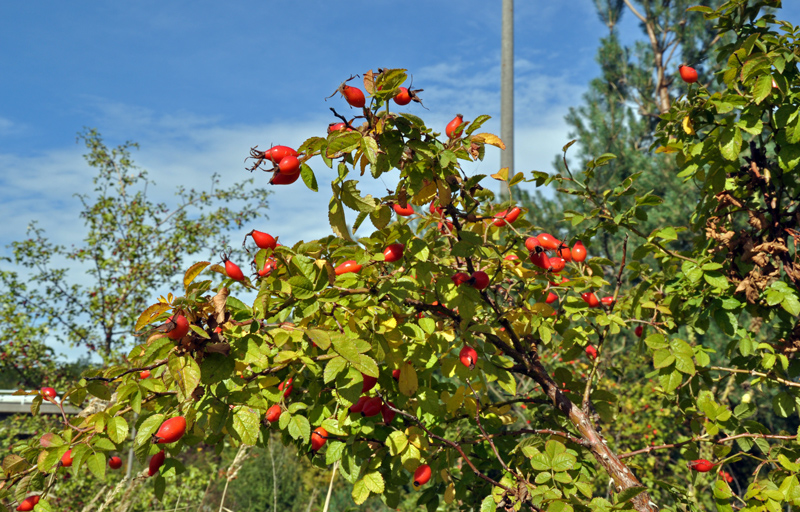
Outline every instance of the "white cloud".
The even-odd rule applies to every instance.
[[[4,135],[11,134],[13,130],[18,130],[19,128],[15,123],[8,119],[0,117],[0,135]]]

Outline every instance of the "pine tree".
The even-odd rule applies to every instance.
[[[567,160],[571,174],[596,191],[619,184],[635,173],[643,174],[638,183],[640,189],[651,190],[669,206],[667,217],[660,216],[637,220],[636,229],[644,236],[665,225],[687,225],[690,214],[700,195],[683,186],[673,159],[659,158],[652,147],[660,114],[668,110],[672,102],[686,91],[686,87],[677,74],[677,67],[682,63],[697,68],[701,81],[707,82],[717,64],[705,61],[711,46],[719,43],[712,26],[698,13],[685,11],[699,2],[692,0],[669,1],[595,0],[598,16],[608,28],[608,35],[601,39],[597,60],[601,67],[601,75],[591,81],[582,106],[571,108],[566,118],[572,129],[569,136],[578,142],[568,153]],[[556,224],[563,211],[586,212],[598,207],[564,195],[552,200],[537,193],[536,208],[542,215],[531,219],[537,224],[559,231],[569,240],[569,225]],[[618,261],[621,256],[622,237],[610,232],[599,232],[591,244],[594,253]],[[624,47],[620,41],[619,24],[624,13],[639,18],[644,37],[632,46]],[[588,173],[582,172],[593,159],[607,153],[615,154],[616,158]],[[622,203],[603,204],[612,216],[630,206]],[[558,156],[555,163],[558,172],[567,175],[562,156]],[[713,7],[722,2],[714,0],[702,3]],[[687,231],[682,237],[692,236]]]

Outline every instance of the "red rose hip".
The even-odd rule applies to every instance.
[[[313,451],[317,451],[325,444],[327,440],[328,432],[322,427],[317,427],[313,432],[311,436],[311,446]]]
[[[182,416],[175,416],[164,421],[156,433],[154,439],[157,444],[168,444],[178,441],[185,434],[187,425],[185,418]]]
[[[423,485],[429,481],[431,477],[431,469],[429,465],[423,464],[416,469],[414,473],[414,485],[418,487]]]

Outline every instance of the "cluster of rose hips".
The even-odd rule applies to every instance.
[[[251,156],[256,160],[256,164],[250,170],[254,169],[264,162],[269,162],[274,165],[270,170],[275,172],[269,183],[273,185],[287,185],[296,182],[300,175],[301,165],[300,156],[295,149],[282,145],[277,145],[262,153],[254,148],[251,152]],[[342,83],[337,90],[345,99],[350,106],[362,109],[366,104],[366,97],[361,89]],[[422,89],[412,90],[401,86],[398,93],[392,98],[397,104],[403,106],[408,104],[412,101],[422,102],[416,94]],[[349,123],[339,122],[328,125],[328,133],[339,131],[354,131]]]
[[[300,174],[301,163],[297,151],[290,147],[282,145],[272,146],[268,151],[260,152],[255,149],[251,150],[251,156],[257,160],[254,169],[263,162],[271,162],[273,166],[270,170],[274,172],[273,176],[269,182],[274,185],[286,185],[294,183],[299,178]]]
[[[311,435],[311,447],[314,452],[318,451],[326,442],[328,438],[328,432],[322,426],[315,428]],[[280,404],[276,403],[269,408],[265,415],[265,419],[271,424],[277,422],[283,413],[283,409]],[[293,378],[291,377],[285,381],[280,383],[278,387],[278,391],[283,391],[284,398],[287,398],[291,393],[293,389]]]
[[[369,391],[377,384],[377,378],[362,374],[363,379],[362,390],[362,395],[359,400],[348,409],[350,413],[360,414],[364,417],[372,417],[381,414],[385,424],[389,425],[395,417],[394,404],[390,402],[386,402],[380,397],[376,396],[372,397],[368,396]]]

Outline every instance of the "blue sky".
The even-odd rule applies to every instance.
[[[153,199],[168,201],[176,184],[204,187],[215,171],[231,182],[248,178],[243,162],[251,146],[298,145],[309,136],[323,134],[332,117],[328,109],[349,110],[339,97],[324,101],[349,75],[380,67],[409,69],[429,111],[412,103],[408,111],[423,116],[431,127],[443,127],[458,111],[470,120],[481,114],[493,115],[486,131],[499,132],[500,0],[424,1],[352,0],[348,2],[312,1],[141,1],[82,4],[52,1],[0,3],[0,190],[0,213],[5,223],[0,235],[0,255],[8,255],[7,243],[24,237],[27,224],[36,219],[55,242],[67,244],[81,240],[80,203],[72,194],[90,191],[93,172],[84,163],[74,136],[85,127],[98,128],[110,146],[132,139],[142,146],[133,156],[158,184]],[[517,0],[515,13],[516,79],[516,170],[547,170],[567,138],[568,127],[563,119],[569,107],[579,105],[588,83],[600,69],[594,61],[599,38],[607,33],[590,0]],[[281,235],[285,243],[327,235],[326,208],[329,192],[324,185],[327,169],[321,161],[311,161],[322,187],[316,195],[301,184],[277,188],[265,217],[255,228]],[[625,12],[621,26],[624,41],[641,37],[635,18]],[[800,24],[800,2],[789,0],[779,17]],[[488,175],[499,168],[499,154],[494,150],[476,169]],[[386,186],[362,187],[380,194]]]

